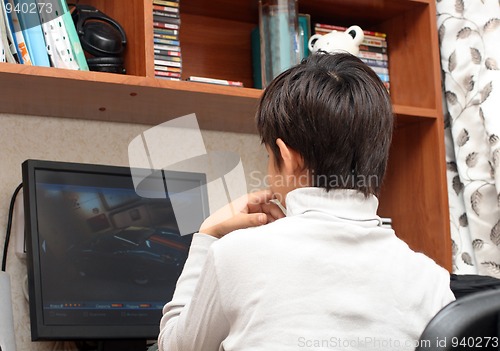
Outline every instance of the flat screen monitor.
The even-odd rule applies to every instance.
[[[176,283],[187,257],[192,235],[180,235],[173,209],[169,188],[152,186],[148,197],[140,196],[135,191],[130,168],[101,165],[33,160],[27,160],[22,164],[31,326],[32,340],[110,340],[131,339],[144,340],[157,338],[162,307],[172,298]],[[175,184],[176,194],[183,201],[175,201],[189,210],[193,228],[197,228],[209,214],[205,174],[180,172],[160,172],[155,175],[162,184]]]

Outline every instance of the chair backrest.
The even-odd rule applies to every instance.
[[[457,299],[468,295],[474,293],[482,291],[495,289],[500,290],[500,279],[489,276],[474,274],[450,274],[450,287],[454,294]]]
[[[416,351],[472,350],[476,349],[487,350],[500,350],[500,290],[488,290],[471,294],[458,299],[444,307],[428,324],[421,336]]]

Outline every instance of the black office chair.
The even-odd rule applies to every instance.
[[[473,274],[450,274],[450,287],[456,298],[458,299],[469,294],[482,291],[494,289],[500,289],[500,279],[489,276]]]
[[[500,290],[496,289],[475,292],[460,298],[444,307],[428,324],[421,336],[416,351],[475,350],[500,350]]]

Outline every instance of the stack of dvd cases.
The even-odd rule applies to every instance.
[[[359,48],[359,52],[358,57],[375,71],[386,87],[388,91],[390,90],[389,67],[387,47],[386,33],[364,30],[364,39]],[[314,29],[316,34],[324,35],[334,30],[344,32],[347,28],[345,27],[326,24],[316,23]]]
[[[179,40],[180,17],[179,6],[179,0],[152,0],[153,4],[153,14],[154,54],[155,77],[163,79],[174,80],[180,80],[182,68],[181,50]]]

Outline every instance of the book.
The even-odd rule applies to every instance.
[[[154,53],[156,54],[170,56],[175,57],[180,60],[181,56],[181,52],[179,51],[164,50],[158,49],[154,49]]]
[[[19,63],[28,65],[32,65],[31,59],[29,55],[28,49],[22,33],[18,18],[16,12],[11,10],[7,11],[6,8],[13,9],[13,0],[4,0],[5,11],[6,19],[10,28],[6,29],[12,33],[12,39],[16,48],[17,56]]]
[[[388,55],[386,54],[376,53],[374,52],[360,51],[358,55],[359,58],[364,58],[376,60],[388,61]]]
[[[14,0],[14,10],[17,14],[21,28],[33,65],[40,66],[50,67],[50,63],[48,53],[47,53],[45,40],[38,11],[38,6],[36,0]]]
[[[66,26],[63,20],[62,16],[58,16],[62,11],[59,0],[37,0],[39,7],[39,16],[40,18],[46,45],[47,52],[52,66],[58,68],[62,68],[78,70],[79,66],[73,53],[73,51]],[[51,7],[44,7],[49,3]]]
[[[173,1],[163,0],[153,0],[153,4],[159,5],[161,6],[178,7],[179,7],[179,2],[174,0]]]
[[[155,50],[154,55],[155,53],[155,59],[157,59],[175,62],[181,63],[181,57],[171,56],[166,52]]]
[[[180,46],[171,45],[155,44],[154,45],[154,49],[168,51],[173,51],[180,52]]]
[[[359,45],[359,50],[362,51],[372,52],[384,54],[387,54],[387,47],[377,46],[367,45],[362,43],[362,44]]]
[[[18,47],[16,41],[16,36],[13,34],[14,32],[11,27],[9,21],[10,13],[12,10],[9,5],[0,0],[1,6],[1,22],[0,24],[2,29],[0,31],[2,36],[1,40],[2,42],[2,46],[4,49],[4,53],[6,62],[13,63],[22,63],[22,58],[19,53]]]
[[[389,72],[388,68],[373,66],[369,66],[373,71],[379,74],[384,74],[388,76]]]
[[[77,33],[75,24],[73,20],[72,15],[67,4],[66,0],[59,0],[61,5],[62,17],[68,34],[72,49],[80,70],[88,71],[89,69],[83,48],[82,48],[78,33]]]
[[[389,79],[389,75],[387,74],[377,73],[377,75],[383,82],[387,82],[391,81]]]
[[[2,63],[6,62],[5,51],[5,49],[3,45],[3,43],[0,39],[0,62]],[[2,22],[0,19],[0,23]],[[2,16],[1,14],[0,16]]]
[[[161,10],[156,9],[158,8],[154,8],[153,11],[153,15],[162,17],[171,18],[180,19],[180,15],[179,14],[178,9],[175,9],[178,11],[176,12]]]
[[[153,10],[156,11],[162,11],[170,13],[179,14],[179,8],[177,7],[166,6],[158,5],[153,5]]]
[[[154,43],[159,44],[175,46],[179,46],[180,44],[179,40],[173,40],[161,38],[155,38],[153,39]]]
[[[388,61],[382,60],[377,60],[366,58],[360,57],[361,60],[366,64],[371,67],[380,67],[387,68],[388,66]]]
[[[219,79],[195,76],[191,76],[186,80],[193,82],[204,83],[220,85],[228,86],[243,87],[243,83],[238,81],[234,81]]]
[[[182,79],[180,78],[172,77],[156,76],[155,76],[156,78],[166,80],[179,81]]]
[[[154,35],[154,38],[170,40],[177,40],[179,39],[178,35],[172,35],[156,33],[154,31],[153,37]]]
[[[158,76],[169,77],[173,77],[180,78],[181,76],[181,74],[180,73],[172,72],[165,71],[155,70],[155,75]]]
[[[0,11],[0,62],[7,62],[6,51],[10,50],[4,45],[8,45],[7,40],[6,30],[5,32],[2,27],[6,26],[4,11]]]
[[[176,25],[178,26],[180,23],[180,18],[174,17],[162,16],[155,14],[153,14],[153,21],[159,23],[169,24]]]
[[[154,28],[154,35],[171,35],[178,36],[179,34],[179,33],[178,29],[162,28]]]
[[[380,47],[387,47],[387,40],[384,38],[377,38],[372,36],[366,35],[365,34],[362,44],[371,46]]]
[[[179,67],[164,66],[160,65],[155,65],[155,70],[159,71],[163,71],[172,72],[181,73],[182,69]]]
[[[174,24],[161,22],[155,21],[154,20],[153,25],[154,27],[162,29],[167,29],[178,30],[179,28],[179,24]]]
[[[154,60],[154,64],[157,65],[164,66],[181,67],[181,62],[175,62],[158,58],[155,56]]]

